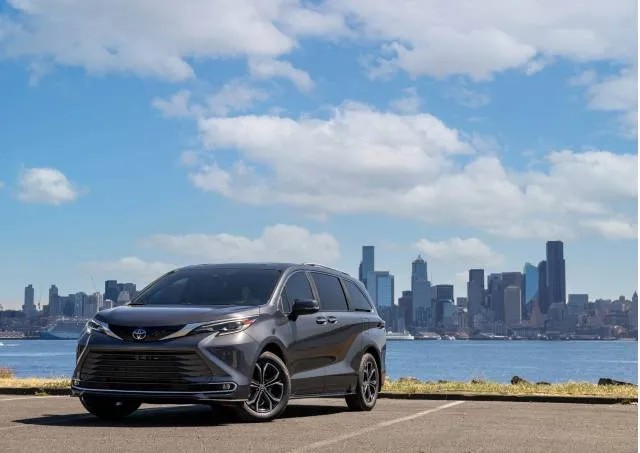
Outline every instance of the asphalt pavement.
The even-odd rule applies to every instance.
[[[349,412],[341,399],[309,399],[292,401],[284,416],[270,423],[243,423],[224,413],[214,411],[205,405],[161,406],[144,405],[137,412],[120,422],[104,422],[86,413],[77,399],[67,396],[45,397],[0,395],[0,452],[160,452],[166,451],[283,452],[329,451],[370,452],[506,452],[526,451],[599,452],[605,451],[637,452],[637,405],[606,405],[465,401],[393,400],[381,399],[372,413]]]

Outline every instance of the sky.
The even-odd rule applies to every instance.
[[[456,296],[466,296],[467,269],[480,266],[488,272],[515,271],[544,259],[546,240],[564,240],[568,293],[588,293],[591,299],[630,296],[637,288],[637,8],[635,0],[561,2],[546,0],[451,2],[444,0],[209,1],[199,0],[0,0],[0,303],[7,309],[21,306],[26,284],[34,284],[37,302],[46,303],[48,286],[55,283],[63,293],[103,291],[105,278],[136,282],[140,287],[173,267],[204,262],[279,261],[322,263],[356,275],[362,244],[376,245],[376,269],[395,273],[395,296],[409,288],[411,261],[420,253],[428,262],[431,283],[455,284]]]

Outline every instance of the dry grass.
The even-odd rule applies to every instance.
[[[0,388],[36,388],[44,390],[55,389],[66,389],[70,388],[70,380],[67,378],[24,378],[0,377]]]
[[[387,380],[382,391],[405,393],[466,393],[475,394],[479,393],[509,395],[546,395],[569,396],[595,396],[629,398],[638,398],[638,387],[633,385],[612,385],[600,386],[592,383],[580,382],[571,382],[546,385],[545,384],[523,383],[515,385],[481,381],[465,382],[426,382],[413,379],[400,379],[395,381]]]

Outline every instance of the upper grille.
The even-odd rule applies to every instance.
[[[131,340],[138,342],[158,341],[167,336],[180,330],[185,325],[169,326],[156,326],[152,327],[136,326],[124,326],[109,324],[109,329],[121,338],[128,341]],[[134,330],[139,328],[143,328],[146,332],[145,338],[141,340],[135,340],[132,335]]]
[[[100,389],[143,390],[195,391],[205,389],[213,376],[220,376],[225,374],[216,367],[209,367],[196,352],[152,351],[90,351],[83,361],[79,377],[84,387]]]

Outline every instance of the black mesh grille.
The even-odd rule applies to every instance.
[[[125,341],[133,341],[140,342],[157,341],[179,330],[184,327],[184,325],[170,326],[156,326],[152,327],[136,326],[124,326],[109,324],[109,329]],[[145,337],[141,340],[133,339],[133,331],[142,327],[146,333]]]
[[[80,378],[83,387],[99,389],[195,391],[206,389],[213,376],[223,376],[223,372],[214,366],[208,366],[196,352],[152,351],[90,351],[84,359],[80,373]]]

